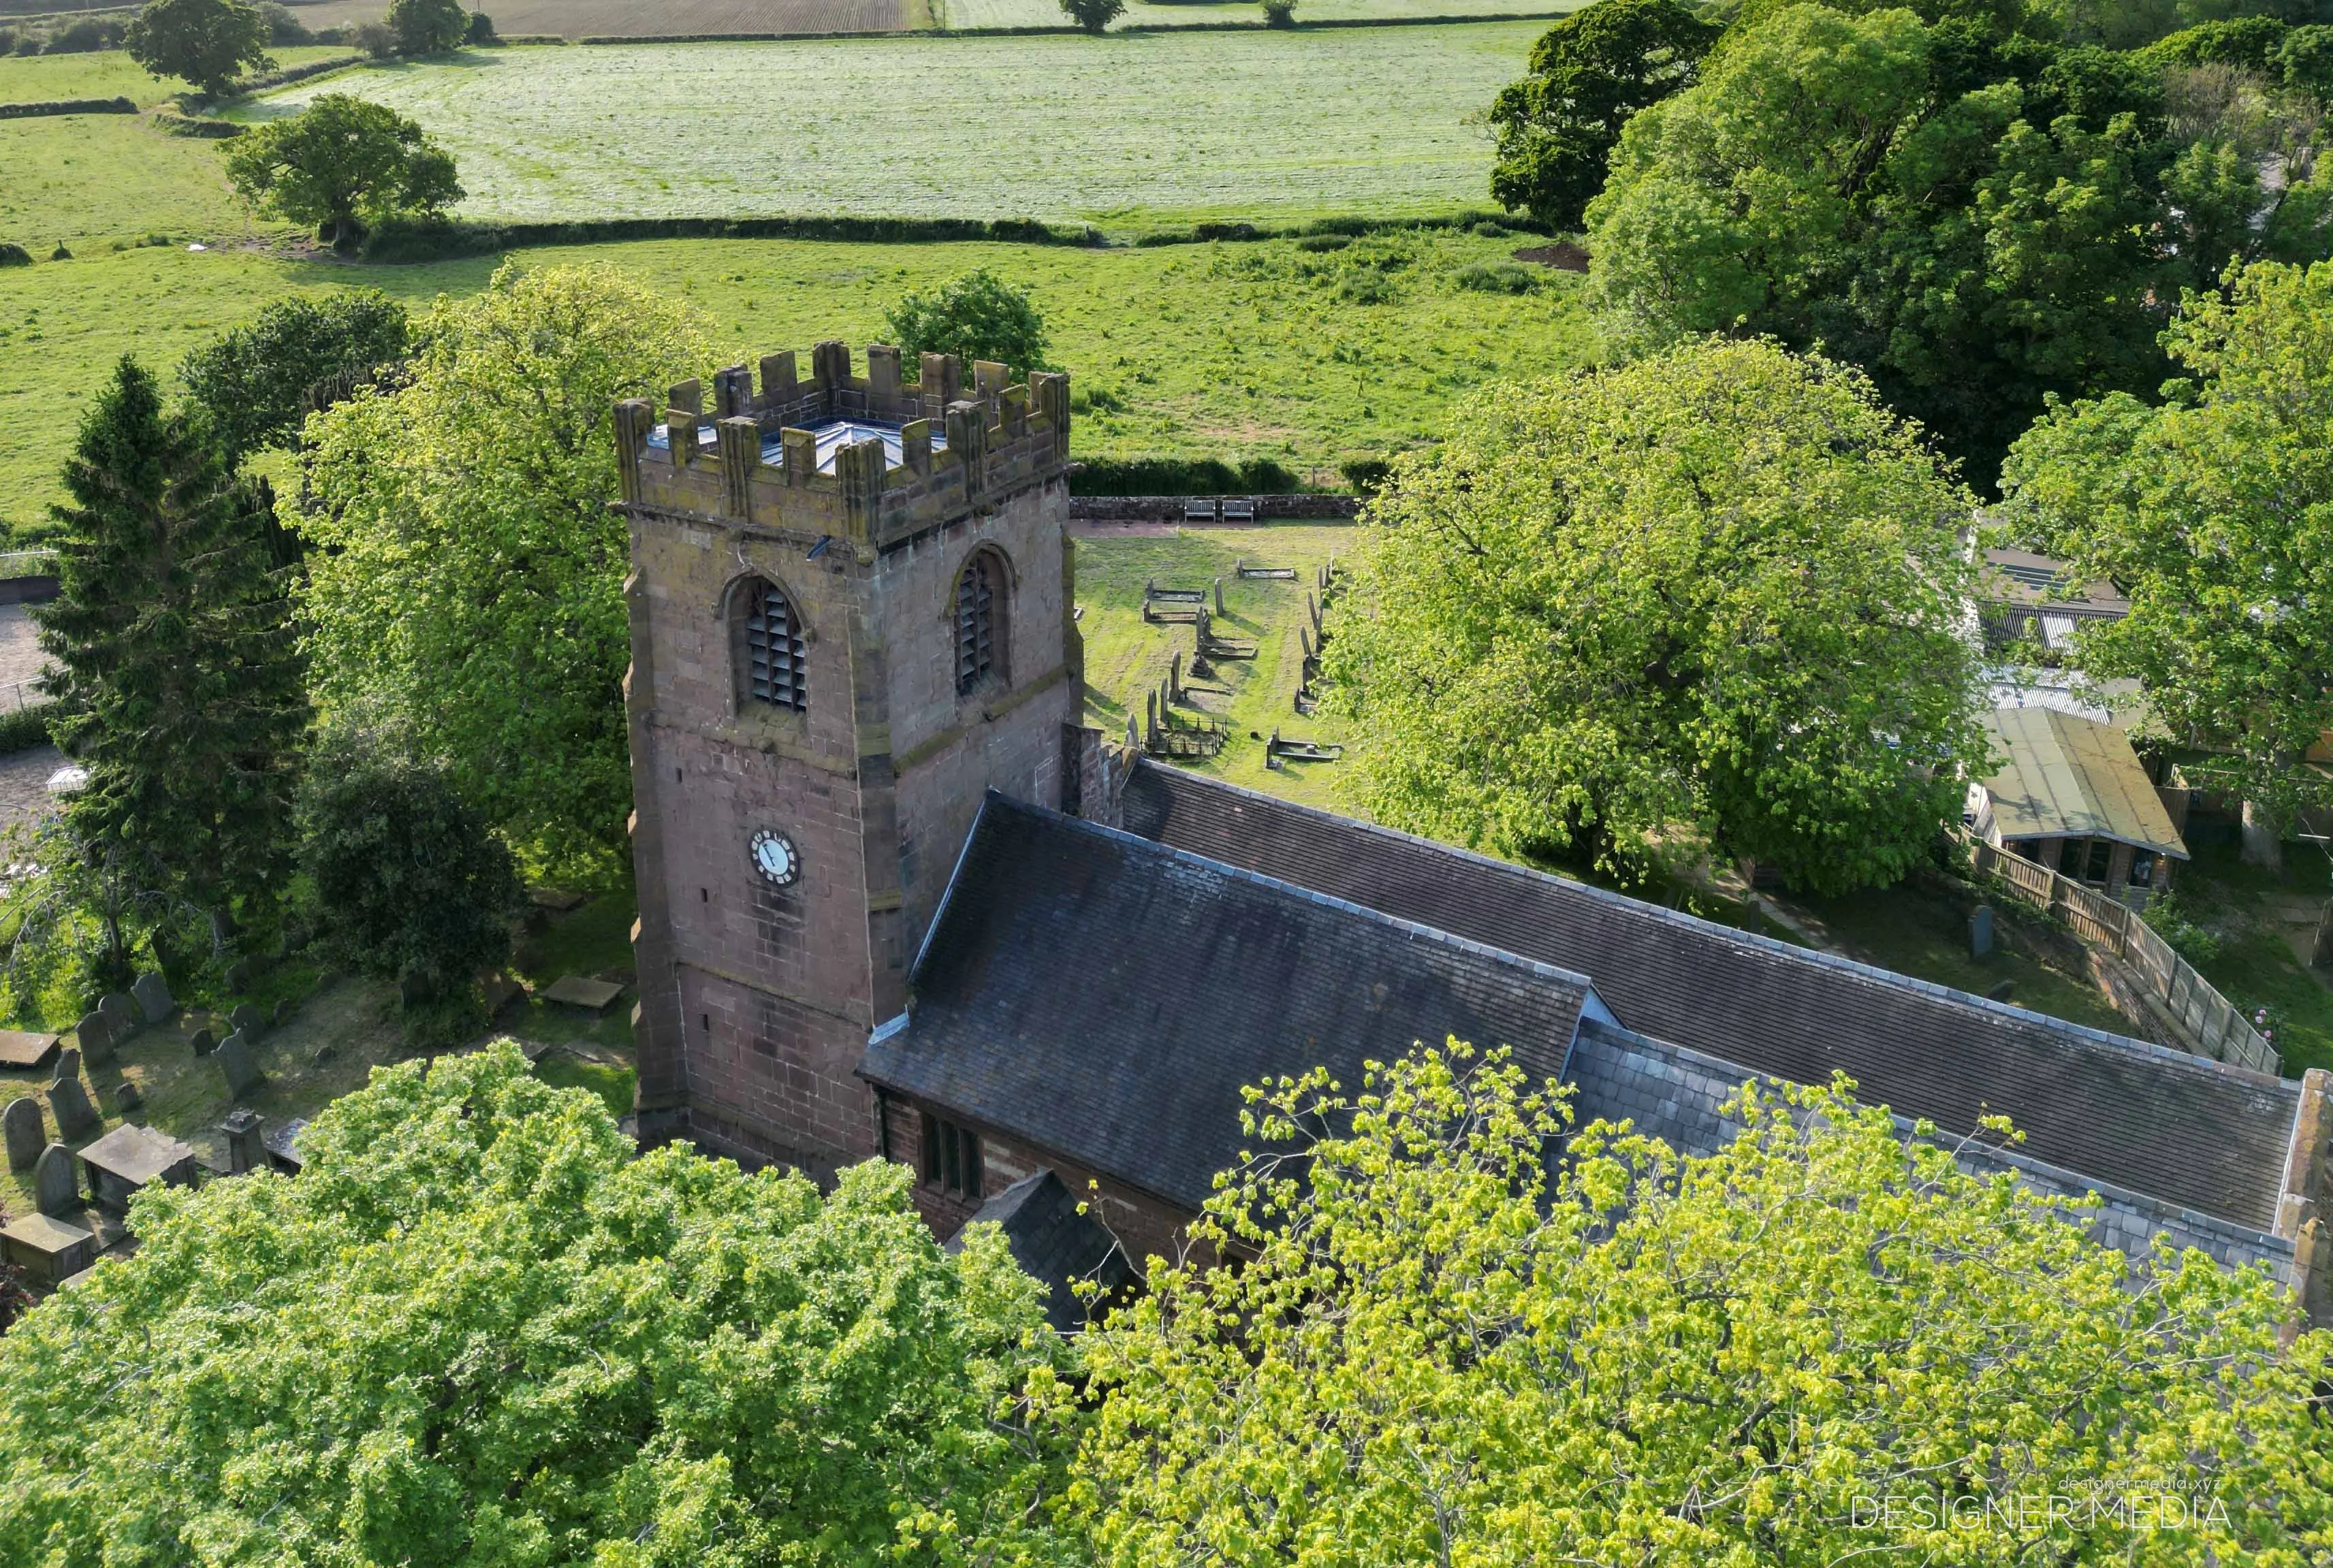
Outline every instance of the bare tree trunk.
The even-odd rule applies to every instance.
[[[2267,807],[2249,798],[2242,802],[2242,857],[2244,863],[2280,872],[2282,866],[2280,843],[2281,824]]]

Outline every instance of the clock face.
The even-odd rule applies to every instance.
[[[779,886],[791,885],[797,880],[800,869],[799,855],[792,842],[784,834],[770,829],[755,831],[750,841],[750,851],[755,868],[767,882]]]

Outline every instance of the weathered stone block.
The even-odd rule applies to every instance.
[[[4,1137],[8,1168],[13,1171],[23,1171],[34,1165],[47,1143],[46,1126],[39,1101],[28,1097],[21,1097],[11,1102],[0,1114],[0,1137]]]
[[[172,995],[163,976],[158,971],[149,971],[139,976],[132,987],[132,996],[146,1023],[158,1024],[167,1021],[178,1012],[178,1005]]]

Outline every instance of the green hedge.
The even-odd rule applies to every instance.
[[[1269,458],[1250,459],[1234,466],[1219,459],[1139,458],[1124,460],[1090,459],[1072,465],[1069,482],[1072,495],[1108,496],[1291,494],[1304,489],[1298,474]]]
[[[1088,226],[1055,226],[1031,219],[837,217],[692,218],[619,219],[490,225],[451,220],[391,220],[378,226],[363,241],[360,253],[368,261],[389,263],[429,262],[525,247],[676,238],[777,238],[875,243],[994,241],[1086,246],[1106,243],[1099,231]]]
[[[151,118],[154,125],[169,135],[206,139],[226,139],[243,135],[248,128],[236,122],[208,119],[193,118],[166,111],[157,111]]]
[[[1186,229],[1166,230],[1140,235],[1132,244],[1143,247],[1225,241],[1240,242],[1330,236],[1357,237],[1387,233],[1475,229],[1488,225],[1500,230],[1549,235],[1558,231],[1527,215],[1469,209],[1442,215],[1408,218],[1375,218],[1357,216],[1332,216],[1293,225],[1278,225],[1240,222],[1203,222]]]
[[[41,101],[0,104],[0,120],[61,115],[103,113],[134,114],[138,111],[136,103],[126,96],[109,99]]]
[[[0,754],[18,752],[50,742],[49,722],[53,703],[44,703],[0,713]]]

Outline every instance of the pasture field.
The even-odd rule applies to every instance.
[[[1575,0],[1300,0],[1296,13],[1300,23],[1350,20],[1393,21],[1436,15],[1512,15],[1546,18],[1548,14],[1576,9]],[[1262,5],[1245,0],[1128,0],[1124,14],[1113,24],[1113,29],[1182,27],[1263,21]],[[1061,25],[1067,21],[1057,0],[932,0],[938,26],[955,29]]]
[[[1483,202],[1492,148],[1474,118],[1522,70],[1543,24],[1522,22],[1432,27],[969,38],[915,36],[805,42],[469,51],[453,61],[364,69],[285,89],[231,111],[245,120],[292,113],[322,91],[361,93],[417,119],[457,157],[472,217],[514,220],[792,213],[1091,220],[1118,232],[1193,219],[1422,215]]]
[[[142,107],[158,104],[188,88],[182,81],[152,77],[120,50],[35,56],[0,55],[0,104],[128,97]],[[288,68],[349,53],[344,47],[306,46],[270,50],[278,66]]]
[[[44,257],[61,242],[79,254],[117,241],[130,245],[152,234],[213,243],[281,229],[272,219],[254,223],[232,192],[223,170],[219,141],[169,136],[139,115],[99,114],[0,120],[0,236]],[[0,274],[0,307],[15,299],[26,283],[23,275]]]
[[[878,33],[931,26],[927,0],[481,0],[502,35],[557,34],[570,39],[595,35],[640,37],[759,33]],[[323,0],[318,4],[297,5],[295,14],[311,29],[382,19],[389,0]]]
[[[883,311],[903,294],[981,265],[1030,287],[1049,324],[1051,360],[1072,372],[1078,456],[1269,456],[1332,484],[1338,460],[1410,446],[1438,435],[1464,391],[1483,380],[1549,374],[1593,359],[1598,349],[1569,273],[1538,272],[1528,293],[1484,292],[1459,280],[1467,266],[1501,262],[1529,237],[1433,234],[1362,240],[1342,251],[1313,253],[1289,241],[1093,250],[994,244],[892,245],[698,239],[540,249],[519,256],[526,264],[609,263],[694,302],[707,317],[725,363],[835,336],[860,346],[884,338]],[[273,298],[352,286],[381,287],[419,310],[439,292],[466,293],[484,285],[498,258],[391,268],[294,259],[235,247],[192,254],[181,247],[98,253],[0,273],[0,521],[21,526],[41,518],[73,434],[72,414],[124,352],[165,370],[206,337],[246,320]]]

